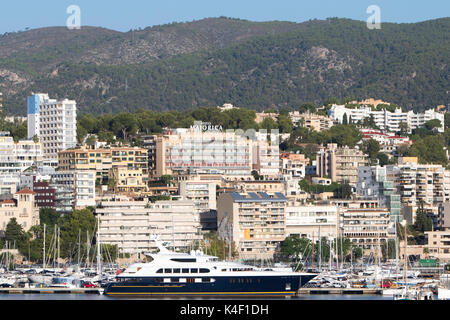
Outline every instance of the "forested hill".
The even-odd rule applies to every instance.
[[[331,97],[376,98],[395,103],[407,109],[421,110],[441,104],[447,104],[450,79],[450,17],[413,24],[400,24],[382,23],[382,30],[368,30],[365,22],[333,18],[323,21],[315,20],[303,23],[281,22],[255,22],[226,18],[213,18],[186,23],[178,23],[122,33],[101,28],[83,27],[79,30],[68,30],[64,28],[47,28],[0,35],[0,90],[3,94],[5,111],[9,114],[26,114],[26,96],[33,92],[47,92],[53,97],[76,99],[80,113],[99,113],[131,111],[141,108],[158,111],[183,110],[198,106],[217,106],[228,102],[240,107],[262,110],[270,108],[295,108],[308,100],[318,104]]]

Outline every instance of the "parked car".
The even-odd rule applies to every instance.
[[[83,288],[95,288],[98,287],[94,284],[88,282],[84,282],[86,283],[83,283]]]

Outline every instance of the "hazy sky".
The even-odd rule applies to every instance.
[[[150,0],[34,0],[2,0],[0,6],[0,33],[52,26],[65,26],[69,15],[65,12],[70,5],[78,5],[81,10],[81,26],[98,26],[121,31],[127,31],[131,29],[175,22],[198,20],[208,17],[215,17],[224,16],[255,21],[263,21],[278,20],[300,22],[315,18],[322,19],[329,17],[338,17],[366,21],[370,14],[365,13],[369,5],[378,5],[381,10],[381,22],[415,22],[450,16],[450,0],[276,0],[164,0],[160,1]]]

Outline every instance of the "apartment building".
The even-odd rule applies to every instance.
[[[11,199],[4,199],[0,201],[0,230],[5,231],[8,224],[12,218],[15,218],[17,222],[21,225],[24,230],[27,231],[33,226],[39,224],[39,210],[35,203],[34,196],[34,192],[29,189],[25,188],[17,192],[13,195]]]
[[[188,200],[166,201],[156,201],[154,204],[147,200],[141,201],[133,201],[126,197],[117,197],[102,199],[100,200],[96,210],[96,214],[99,218],[99,236],[102,243],[117,245],[121,253],[139,254],[145,252],[154,251],[156,248],[155,243],[151,239],[152,236],[156,236],[163,242],[167,243],[170,248],[179,251],[189,251],[193,244],[198,242],[201,238],[199,231],[201,227],[199,215],[194,206],[193,202]]]
[[[180,181],[178,186],[179,194],[184,199],[188,200],[193,201],[195,205],[195,209],[199,212],[206,212],[217,209],[216,192],[216,182],[212,181],[205,180],[201,180],[198,178],[196,179],[192,179]]]
[[[235,243],[234,244],[240,258],[245,259],[272,259],[275,252],[281,241],[285,240],[286,226],[286,208],[288,200],[283,194],[279,193],[270,194],[263,192],[252,192],[246,193],[228,192],[219,195],[217,202],[217,220],[219,237]]]
[[[450,202],[444,202],[439,205],[439,211],[438,226],[440,230],[450,230]]]
[[[335,123],[333,120],[328,117],[320,115],[309,113],[300,113],[299,111],[295,111],[289,113],[292,123],[297,127],[301,125],[312,130],[319,132],[327,130],[331,128]]]
[[[280,157],[279,148],[280,141],[279,140],[279,134],[276,134],[264,132],[256,132],[250,141],[253,148],[252,156],[253,170],[255,170],[261,175],[265,177],[277,177],[279,173],[279,161]]]
[[[439,259],[444,262],[450,262],[450,229],[446,230],[434,231],[425,231],[425,235],[427,243],[426,247],[428,248],[429,255]]]
[[[377,254],[379,246],[387,242],[390,237],[388,231],[390,224],[390,214],[387,208],[349,208],[341,211],[340,215],[339,232],[345,238],[349,238],[355,246],[361,247],[364,251],[365,255],[372,253]]]
[[[77,134],[76,121],[76,102],[68,99],[62,100],[50,99],[48,94],[34,94],[28,97],[27,101],[28,113],[28,139],[32,139],[34,136],[38,136],[43,146],[43,152],[44,158],[48,160],[57,161],[58,153],[60,151],[75,147]]]
[[[380,146],[380,152],[385,153],[391,156],[395,155],[398,147],[402,145],[406,145],[409,146],[413,144],[413,141],[406,137],[399,136],[395,134],[389,133],[384,133],[380,131],[376,131],[371,129],[361,129],[364,135],[362,141],[373,139],[378,142]]]
[[[358,167],[367,166],[369,162],[368,157],[360,150],[347,147],[338,147],[337,144],[328,144],[326,148],[321,148],[318,152],[316,158],[316,174],[320,177],[328,177],[332,179],[332,181],[342,184],[346,183],[355,186],[358,181]]]
[[[387,166],[392,173],[391,176],[394,180],[394,184],[401,199],[402,204],[406,209],[411,222],[414,223],[417,210],[421,204],[426,212],[431,216],[433,216],[436,223],[439,212],[439,205],[450,200],[450,171],[439,165],[423,165],[410,162],[407,162],[397,166]]]
[[[289,175],[294,178],[303,179],[306,174],[306,168],[309,163],[309,159],[303,154],[285,153],[280,154],[280,169],[282,175]]]
[[[148,162],[147,149],[135,147],[122,147],[100,148],[95,148],[84,146],[77,149],[66,150],[58,153],[58,168],[63,171],[78,170],[88,170],[95,171],[97,181],[101,183],[105,183],[110,179],[114,179],[116,183],[115,188],[120,191],[128,192],[141,191],[146,191],[148,182]]]
[[[276,113],[268,113],[262,112],[264,113],[256,113],[255,123],[261,124],[265,119],[270,118],[276,122],[277,120],[278,122],[278,116],[280,116]]]
[[[376,126],[382,130],[386,130],[392,132],[396,132],[400,131],[400,123],[404,123],[407,124],[409,132],[414,129],[423,127],[427,121],[436,119],[441,121],[441,125],[438,129],[439,132],[444,132],[444,114],[437,112],[432,109],[427,110],[422,113],[417,114],[412,111],[404,112],[399,108],[392,112],[385,109],[377,111],[368,106],[363,106],[356,108],[348,108],[344,105],[333,105],[329,111],[328,116],[332,119],[340,123],[342,123],[345,114],[348,120],[351,117],[353,123],[360,121],[366,118],[373,118]]]
[[[9,174],[20,173],[33,166],[41,165],[43,160],[43,152],[41,143],[30,140],[21,140],[15,143],[13,137],[9,136],[9,132],[4,132],[0,134],[0,174]]]
[[[69,212],[73,210],[83,209],[89,206],[93,207],[96,205],[95,198],[96,191],[95,190],[95,180],[96,176],[95,171],[83,170],[79,170],[77,171],[58,171],[52,174],[51,175],[51,179],[49,187],[56,190],[55,193],[55,207],[58,212]]]
[[[329,205],[305,205],[296,201],[289,201],[289,202],[286,208],[286,236],[296,235],[310,239],[317,239],[325,237],[329,239],[336,238],[338,233],[339,217],[339,211],[337,206]]]
[[[358,182],[356,188],[356,193],[360,198],[369,199],[375,199],[379,201],[381,207],[387,207],[390,211],[390,217],[392,222],[396,221],[399,222],[403,221],[401,210],[401,202],[400,195],[397,191],[392,180],[388,180],[387,173],[387,167],[375,166],[370,167],[358,167]]]

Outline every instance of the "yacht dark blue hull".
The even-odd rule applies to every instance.
[[[312,274],[307,274],[303,275],[280,275],[248,276],[234,277],[228,276],[204,277],[187,279],[158,277],[136,278],[127,278],[107,285],[104,292],[106,295],[115,296],[223,296],[289,296],[296,295],[299,288],[303,286],[309,281],[317,275]]]

